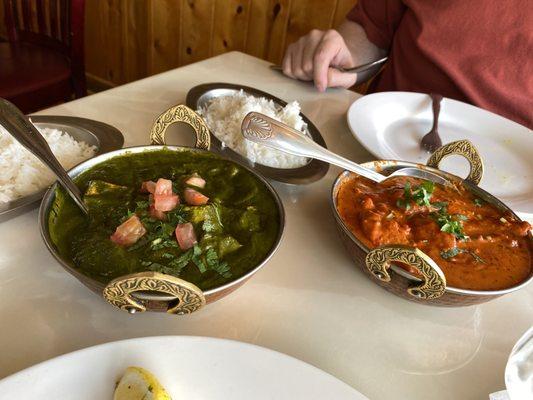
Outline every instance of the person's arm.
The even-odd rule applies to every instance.
[[[343,87],[347,88],[371,78],[375,70],[366,71],[360,74],[352,73],[343,73],[334,67],[348,68],[374,61],[386,55],[388,51],[378,47],[369,40],[362,26],[355,22],[346,19],[337,30],[324,31],[313,30],[308,34],[289,46],[285,54],[282,65],[284,73],[292,78],[309,81],[313,80],[318,90],[323,91],[328,87]]]

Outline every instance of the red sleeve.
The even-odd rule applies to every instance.
[[[367,35],[368,39],[378,47],[383,49],[387,49],[391,46],[393,37],[405,11],[406,7],[401,0],[359,0],[357,5],[348,13],[347,18],[361,25],[364,29]]]

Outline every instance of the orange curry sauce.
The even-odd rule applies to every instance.
[[[422,181],[414,178],[398,177],[379,184],[362,177],[351,175],[342,182],[337,195],[337,209],[343,221],[355,236],[368,247],[372,248],[388,244],[403,244],[417,247],[433,259],[439,266],[445,275],[448,286],[474,290],[495,290],[508,288],[517,285],[528,277],[531,271],[531,252],[529,240],[527,236],[531,227],[527,222],[523,222],[478,199],[464,187],[450,188],[436,185],[430,199],[430,203],[447,202],[446,213],[456,221],[458,213],[461,219],[460,224],[466,239],[459,238],[454,234],[443,231],[436,219],[439,211],[435,206],[420,205],[412,201],[408,207],[399,199],[405,199],[404,188],[408,180],[414,190]]]

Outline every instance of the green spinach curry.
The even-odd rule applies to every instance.
[[[72,261],[73,266],[82,273],[103,283],[123,275],[145,271],[154,271],[175,276],[195,284],[203,290],[215,288],[240,277],[258,265],[268,254],[276,242],[280,228],[278,207],[272,194],[264,184],[245,168],[212,154],[187,151],[178,152],[166,149],[122,155],[105,161],[80,174],[75,180],[84,194],[84,199],[90,214],[85,217],[63,189],[58,189],[49,217],[50,235],[61,256]],[[163,213],[154,211],[154,196],[156,208],[158,197],[156,183],[167,182],[174,208],[167,207]],[[133,223],[138,225],[138,235],[133,242],[123,242],[115,239],[122,228]],[[180,238],[184,231],[191,240],[185,246]],[[145,191],[148,181],[153,186]],[[195,202],[198,196],[203,201]]]

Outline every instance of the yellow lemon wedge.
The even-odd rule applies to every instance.
[[[171,400],[170,396],[151,372],[139,367],[128,367],[123,376],[118,383],[114,393],[113,400]]]

